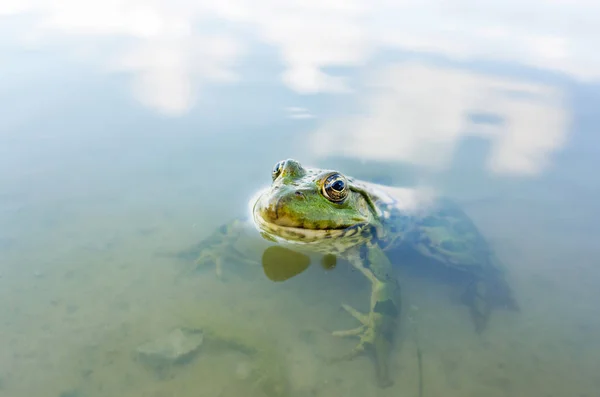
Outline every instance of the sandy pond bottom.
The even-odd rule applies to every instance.
[[[329,331],[356,327],[355,320],[339,308],[340,302],[348,303],[363,311],[367,307],[369,290],[364,278],[342,266],[328,273],[316,265],[286,283],[273,283],[265,277],[260,267],[225,267],[225,280],[217,280],[212,268],[195,274],[186,273],[186,263],[160,254],[184,248],[219,223],[208,219],[204,232],[190,225],[186,215],[134,212],[123,214],[78,214],[52,226],[52,233],[31,234],[28,244],[7,247],[0,282],[1,337],[0,364],[0,397],[97,397],[102,396],[143,397],[324,396],[419,396],[416,333],[423,358],[424,396],[462,397],[527,396],[596,396],[600,385],[598,308],[593,307],[593,285],[579,285],[559,274],[541,273],[535,264],[549,266],[560,257],[544,257],[541,250],[531,250],[531,241],[520,249],[540,253],[520,256],[532,266],[511,270],[523,311],[519,313],[497,311],[488,331],[480,337],[474,333],[466,309],[451,300],[452,290],[429,280],[409,279],[402,281],[412,304],[418,306],[417,327],[403,329],[404,341],[393,354],[394,387],[382,390],[375,385],[374,367],[367,357],[330,365],[323,358],[344,353],[353,347],[356,340],[333,338]],[[133,353],[139,345],[166,334],[176,327],[195,327],[220,336],[211,340],[209,335],[189,362],[158,372],[142,363]],[[515,241],[497,244],[500,255],[519,248],[517,235]],[[589,305],[575,312],[571,307]],[[229,343],[215,343],[219,337]]]

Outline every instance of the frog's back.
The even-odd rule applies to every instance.
[[[439,199],[436,203],[427,213],[423,214],[416,219],[412,227],[403,237],[404,243],[416,248],[421,254],[438,260],[449,266],[462,270],[474,272],[479,272],[492,269],[498,266],[497,262],[490,246],[477,227],[464,211],[454,202],[448,199]]]
[[[436,196],[431,190],[393,187],[368,183],[364,183],[365,188],[370,192],[377,207],[380,211],[380,216],[385,227],[386,231],[382,244],[388,249],[392,249],[402,246],[411,246],[423,255],[440,261],[445,265],[462,270],[472,271],[491,266],[496,266],[491,248],[476,226],[462,209],[456,203],[449,199]]]
[[[469,307],[477,331],[481,332],[486,326],[493,307],[505,307],[518,311],[518,306],[511,289],[505,278],[506,274],[501,263],[497,259],[490,246],[477,227],[459,205],[446,198],[437,198],[429,192],[412,189],[396,188],[372,185],[368,187],[373,191],[373,198],[381,212],[381,216],[385,231],[379,245],[386,250],[399,250],[403,258],[407,258],[405,249],[417,252],[445,268],[458,270],[468,277],[468,284],[462,296],[463,302]]]

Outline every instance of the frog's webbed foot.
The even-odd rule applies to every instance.
[[[243,232],[244,225],[242,221],[238,220],[223,225],[205,240],[201,242],[193,249],[197,254],[193,271],[201,270],[206,267],[214,265],[216,275],[219,279],[223,279],[223,269],[226,263],[239,263],[243,264],[256,265],[258,262],[248,258],[236,250],[235,245]]]
[[[462,297],[464,303],[468,306],[470,315],[476,332],[481,334],[487,327],[491,313],[491,306],[488,297],[487,288],[484,282],[478,281],[468,285]]]
[[[491,315],[493,309],[503,307],[512,310],[519,310],[518,306],[515,301],[509,288],[502,280],[486,279],[478,279],[471,282],[467,287],[462,296],[463,303],[468,307],[476,333],[481,333],[487,328]]]
[[[243,257],[242,255],[238,254],[230,248],[225,245],[220,246],[210,246],[203,249],[195,262],[195,270],[199,270],[208,266],[215,265],[215,274],[219,279],[223,279],[223,272],[224,264],[231,261],[232,262],[254,264],[254,262]]]
[[[374,314],[367,315],[362,313],[347,305],[342,305],[342,307],[362,324],[358,327],[353,329],[333,332],[332,335],[339,337],[359,337],[359,342],[351,351],[346,354],[329,359],[330,364],[338,362],[351,360],[361,355],[369,353],[375,361],[377,378],[380,387],[390,387],[393,383],[389,376],[389,370],[387,362],[389,352],[391,345],[386,339],[387,335],[375,326]]]
[[[389,375],[389,368],[388,363],[390,347],[389,343],[383,340],[372,327],[364,325],[351,330],[334,332],[333,335],[345,337],[350,336],[355,336],[360,339],[357,345],[351,351],[346,354],[330,358],[328,363],[337,363],[343,361],[349,361],[364,354],[368,354],[375,364],[377,383],[380,387],[385,388],[394,384]]]
[[[372,344],[374,340],[374,333],[372,328],[369,323],[369,316],[360,312],[348,305],[343,304],[342,306],[345,310],[359,321],[362,325],[354,329],[337,331],[332,332],[332,335],[338,337],[356,337],[360,338],[358,345],[348,354],[337,357],[330,360],[332,362],[336,362],[350,360],[364,353],[368,344]]]

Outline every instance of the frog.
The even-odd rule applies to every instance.
[[[468,276],[461,301],[467,306],[476,332],[483,333],[487,328],[493,309],[503,307],[518,310],[516,300],[507,280],[506,271],[475,224],[458,204],[446,197],[441,197],[425,189],[388,186],[357,179],[336,170],[303,166],[299,161],[290,158],[276,162],[271,172],[270,184],[261,189],[249,200],[247,216],[235,218],[219,227],[214,233],[193,248],[197,254],[196,265],[201,268],[214,264],[216,273],[221,277],[225,263],[235,260],[244,263],[253,262],[235,244],[249,226],[268,242],[301,251],[321,254],[325,257],[340,258],[365,277],[370,285],[369,312],[362,312],[342,302],[341,307],[357,321],[357,327],[347,330],[332,331],[334,337],[353,337],[359,340],[353,349],[330,361],[349,360],[364,354],[370,354],[375,366],[377,384],[381,387],[389,387],[394,383],[390,371],[390,356],[404,308],[399,279],[390,252],[408,249],[442,267],[455,269]]]

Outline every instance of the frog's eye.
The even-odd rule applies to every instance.
[[[347,197],[348,193],[348,184],[346,179],[343,175],[336,173],[330,175],[325,179],[322,190],[324,196],[330,201],[338,203],[343,201]]]
[[[281,173],[283,169],[284,162],[282,161],[278,161],[280,162],[276,163],[272,171],[272,179],[275,180]]]

